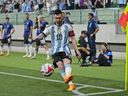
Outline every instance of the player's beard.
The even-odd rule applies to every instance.
[[[62,21],[58,21],[57,24],[59,26],[63,25],[62,24]]]

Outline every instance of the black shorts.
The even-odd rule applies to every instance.
[[[29,37],[24,37],[24,44],[31,44],[32,43],[32,39],[28,38]]]
[[[66,58],[70,60],[71,60],[71,57],[66,55],[66,53],[64,52],[59,52],[57,53],[56,53],[52,55],[53,63],[53,64],[55,68],[57,67],[59,67],[55,64],[59,61],[63,62],[63,59]]]
[[[11,38],[5,38],[1,40],[1,43],[6,44],[11,44]]]
[[[46,41],[44,40],[36,40],[36,46],[40,46],[41,44],[41,46],[46,45]]]

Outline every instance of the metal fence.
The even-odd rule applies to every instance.
[[[118,25],[118,20],[120,15],[122,11],[122,9],[116,8],[103,8],[101,9],[97,9],[98,17],[101,22],[106,22],[108,24],[115,24],[118,26],[116,27],[120,27]],[[74,23],[75,24],[87,24],[88,20],[88,13],[92,11],[89,9],[82,9],[80,10],[65,10],[65,12],[70,12],[71,16],[70,14],[69,17],[70,21]],[[10,22],[16,25],[22,25],[24,21],[24,13],[10,13],[6,14],[0,14],[0,23],[3,23],[5,19],[3,19],[7,16],[11,17],[10,18]],[[45,19],[50,23],[48,24],[52,24],[53,22],[53,16],[48,13],[47,11],[43,11],[43,15]],[[37,12],[30,12],[30,17],[33,21],[34,19],[37,15]],[[117,28],[119,32],[120,34],[120,29],[118,28]]]

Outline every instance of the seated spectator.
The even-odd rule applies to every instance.
[[[103,1],[101,0],[96,0],[94,4],[95,7],[98,8],[103,8]]]
[[[106,0],[105,3],[105,7],[107,8],[112,7],[112,4],[113,0]],[[122,0],[122,1],[123,1],[124,0]]]
[[[27,4],[26,4],[25,0],[23,0],[21,7],[21,12],[26,12],[26,8]]]
[[[65,4],[63,0],[61,0],[61,2],[59,4],[59,9],[61,10],[65,10]]]
[[[93,7],[92,2],[89,0],[85,0],[84,4],[85,8],[90,9]]]
[[[88,32],[84,31],[81,31],[81,36],[79,38],[77,46],[79,51],[80,51],[82,60],[82,62],[81,66],[87,66],[88,65],[86,61],[86,57],[89,56],[90,52],[89,53],[89,48],[87,48],[87,43],[85,39],[87,37],[86,33]]]
[[[101,45],[101,49],[99,50],[99,54],[97,60],[94,61],[100,65],[98,66],[111,66],[112,64],[113,57],[112,52],[109,48],[108,50],[108,46],[107,43],[102,43]]]
[[[119,7],[125,7],[127,0],[118,0]]]

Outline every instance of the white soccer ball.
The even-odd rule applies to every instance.
[[[41,66],[41,70],[40,70],[43,75],[43,76],[47,77],[52,75],[54,71],[54,68],[51,64],[47,63],[45,64],[44,64]]]

